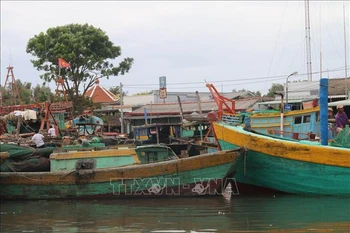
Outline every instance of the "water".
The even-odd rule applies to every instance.
[[[53,201],[1,201],[1,225],[0,232],[142,232],[238,232],[267,232],[304,232],[308,231],[325,232],[349,232],[350,226],[350,197],[312,197],[274,194],[265,196],[234,196],[230,199],[226,199],[222,196],[189,198],[166,198],[115,200],[75,200]]]

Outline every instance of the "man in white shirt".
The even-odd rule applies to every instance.
[[[42,134],[37,131],[36,130],[36,134],[34,134],[31,140],[32,140],[32,142],[36,144],[36,148],[45,148],[44,137]]]
[[[56,137],[56,131],[53,124],[52,126],[51,124],[51,128],[48,130],[48,134],[52,137]]]

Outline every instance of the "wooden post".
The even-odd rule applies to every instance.
[[[18,116],[17,126],[16,131],[16,140],[19,140],[20,127],[21,127],[22,116]]]

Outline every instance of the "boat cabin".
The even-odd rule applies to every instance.
[[[149,145],[145,146],[141,146],[136,148],[125,148],[111,149],[92,151],[73,151],[54,153],[50,154],[51,172],[81,170],[88,170],[105,168],[118,167],[133,165],[145,164],[177,159],[178,158],[171,148],[163,145]]]

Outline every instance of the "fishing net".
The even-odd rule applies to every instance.
[[[348,148],[350,148],[350,128],[346,127],[348,128],[345,128],[337,134],[337,135],[330,144],[332,146]]]
[[[1,144],[0,147],[0,152],[8,152],[10,157],[9,158],[9,159],[18,160],[22,160],[34,154],[35,150],[34,148],[28,147],[24,147],[16,145],[8,144]]]

